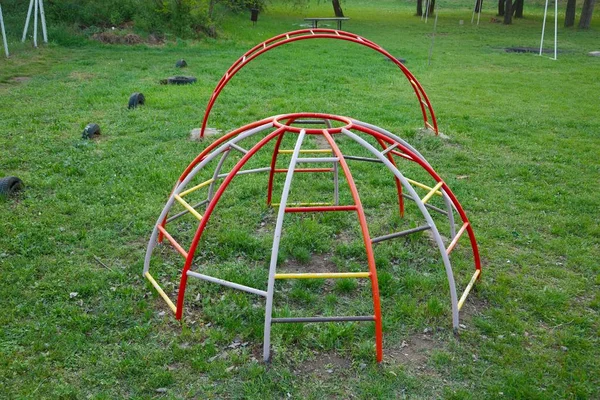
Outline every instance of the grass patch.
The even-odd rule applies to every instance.
[[[143,398],[162,395],[175,398],[298,398],[349,397],[370,398],[433,397],[456,398],[598,398],[600,383],[598,364],[600,230],[595,219],[600,202],[592,187],[597,183],[600,123],[597,116],[597,59],[586,55],[598,47],[599,31],[560,30],[560,60],[503,52],[504,47],[535,46],[539,39],[542,3],[527,4],[526,17],[509,27],[488,22],[494,11],[485,12],[479,27],[468,25],[471,3],[441,2],[433,58],[428,62],[432,25],[412,16],[414,3],[347,1],[345,11],[352,18],[343,27],[374,41],[403,59],[428,93],[447,141],[420,135],[420,113],[410,86],[393,65],[369,49],[343,42],[307,41],[281,47],[255,60],[232,80],[215,105],[208,125],[225,131],[279,112],[313,111],[347,115],[398,133],[419,149],[454,190],[473,222],[484,262],[483,277],[466,304],[459,338],[452,336],[446,275],[427,235],[419,234],[377,245],[376,255],[384,315],[384,365],[374,365],[372,323],[279,325],[273,329],[274,358],[270,367],[260,363],[264,302],[259,298],[196,281],[188,286],[184,323],[176,322],[151,286],[140,275],[149,233],[177,177],[208,142],[188,141],[189,131],[198,125],[212,90],[227,67],[253,45],[276,34],[301,27],[303,16],[332,13],[325,1],[304,12],[274,2],[253,28],[246,15],[224,17],[222,39],[198,42],[170,41],[162,46],[111,46],[84,42],[70,48],[51,44],[35,51],[10,39],[12,58],[0,60],[0,176],[20,176],[27,188],[15,198],[0,200],[0,384],[9,398]],[[258,176],[237,177],[212,222],[196,259],[199,270],[255,287],[266,281],[274,217],[266,206],[266,180]],[[286,218],[280,264],[308,269],[316,260],[336,271],[363,271],[366,265],[358,227],[351,214],[339,214]],[[370,292],[362,281],[277,282],[276,316],[359,315],[371,313]],[[351,164],[364,202],[373,236],[418,226],[416,209],[408,207],[406,220],[394,217],[395,187],[373,164]],[[182,259],[165,246],[151,267],[169,295],[176,291]],[[158,85],[159,80],[179,73],[173,63],[183,57],[199,83],[182,87]],[[329,182],[314,182],[298,179],[297,200],[319,201],[330,193]],[[458,246],[455,265],[459,289],[467,284],[472,267],[466,250]],[[198,222],[183,217],[176,226],[182,241],[190,240]],[[92,121],[103,129],[98,141],[81,141],[81,130]],[[130,93],[143,91],[147,104],[132,111],[126,108]],[[263,165],[269,161],[268,149],[255,159]],[[350,143],[343,143],[344,151],[359,151]],[[341,190],[342,201],[350,202],[349,192]]]

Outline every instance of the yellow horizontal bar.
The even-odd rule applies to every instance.
[[[423,203],[427,203],[427,202],[440,188],[444,183],[443,181],[440,181],[435,187],[431,189],[431,190],[422,200]]]
[[[185,201],[178,195],[174,195],[174,198],[191,213],[199,220],[202,220],[202,215],[197,212],[192,206]]]
[[[408,178],[406,178],[408,182],[415,186],[431,191],[433,188],[430,187],[421,183]],[[438,191],[434,194],[441,196],[442,196],[442,192]]]
[[[211,178],[211,179],[208,180],[196,186],[184,191],[179,194],[179,196],[184,196],[190,193],[207,185],[213,182],[215,180]]]
[[[329,203],[287,203],[286,205],[287,207],[294,206],[326,206],[333,205],[335,204],[331,202]],[[281,204],[279,203],[272,203],[272,206],[278,206]]]
[[[299,153],[332,153],[332,150],[330,149],[302,149],[304,150],[300,150]],[[292,154],[294,150],[279,150],[278,153],[281,154]]]
[[[324,279],[347,278],[366,278],[370,277],[370,272],[346,272],[344,273],[289,273],[275,274],[275,279]]]
[[[144,275],[151,283],[153,285],[160,295],[166,302],[174,313],[176,313],[176,307],[174,303],[173,303],[162,289],[155,280],[150,274],[151,273],[147,272]]]
[[[474,274],[466,288],[460,299],[458,303],[458,310],[460,311],[468,295],[481,271],[480,269],[476,270]]]

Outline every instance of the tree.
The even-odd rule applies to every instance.
[[[566,8],[565,17],[564,27],[570,27],[574,26],[575,21],[576,5],[576,0],[568,0]]]
[[[498,16],[504,16],[505,14],[505,0],[498,0]]]
[[[507,25],[512,23],[512,18],[513,12],[512,1],[510,0],[506,0],[505,3],[505,8],[504,19],[503,23]]]
[[[515,1],[512,5],[513,13],[515,18],[523,18],[523,12],[524,4],[524,0],[515,0]],[[558,0],[554,0],[556,1]]]
[[[584,0],[584,4],[583,5],[579,23],[578,27],[582,29],[588,29],[590,26],[591,21],[593,12],[594,5],[596,0]]]
[[[423,0],[417,0],[417,9],[416,16],[422,16],[423,14]],[[435,7],[435,0],[429,0],[428,3],[428,15],[432,15],[434,11]],[[427,2],[427,0],[426,0],[426,4]]]
[[[341,7],[340,2],[339,0],[332,0],[332,4],[334,11],[334,13],[336,17],[344,17],[343,11]]]

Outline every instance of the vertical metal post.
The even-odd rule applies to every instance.
[[[540,45],[539,55],[541,56],[543,51],[543,45],[545,29],[547,15],[548,3],[549,0],[546,0],[545,4],[545,8],[543,20],[542,31]]]
[[[274,287],[275,276],[283,223],[287,201],[295,168],[305,134],[305,130],[303,128],[300,132],[292,154],[281,196],[276,224],[273,237],[273,243],[270,263],[266,302],[265,313],[264,331],[263,358],[265,362],[268,362],[270,357],[270,340]]]
[[[9,57],[9,53],[7,43],[7,41],[5,29],[1,5],[0,6],[0,27],[2,32],[2,36],[3,40],[5,53],[7,58]]]
[[[430,65],[433,49],[434,45],[436,30],[437,22],[438,18],[438,14],[436,12],[435,17],[434,26],[433,28],[432,39],[429,51],[428,63],[428,67]]]
[[[48,43],[47,30],[45,16],[44,8],[43,4],[43,0],[39,0],[39,7],[41,20],[43,36],[44,43]]]
[[[555,30],[554,37],[554,60],[557,60],[557,28],[558,8],[558,0],[555,0],[555,21],[554,26]]]
[[[338,163],[334,161],[333,166],[333,171],[334,191],[334,205],[339,205],[339,172]]]
[[[37,48],[37,39],[38,19],[38,2],[39,1],[35,0],[34,5],[34,32],[33,36],[34,46],[35,47]]]
[[[22,37],[22,42],[25,42],[28,29],[33,6],[35,0],[30,0],[30,2],[27,15],[24,29]]]

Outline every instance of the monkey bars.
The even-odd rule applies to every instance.
[[[414,76],[401,62],[380,46],[373,42],[365,38],[355,34],[339,30],[313,28],[293,31],[278,35],[263,42],[253,47],[232,64],[219,81],[211,96],[204,114],[200,131],[200,137],[204,136],[207,122],[212,108],[218,97],[223,89],[236,73],[253,60],[262,54],[277,47],[290,43],[303,40],[316,39],[327,39],[342,40],[358,44],[372,49],[382,54],[398,66],[408,80],[416,95],[423,117],[425,127],[433,131],[438,135],[438,127],[433,108],[422,86]]]
[[[382,313],[374,254],[374,244],[426,230],[430,231],[441,258],[449,285],[453,327],[457,330],[459,323],[459,312],[476,280],[480,278],[481,266],[477,244],[471,224],[456,197],[445,182],[419,152],[398,136],[376,126],[345,117],[319,113],[296,113],[270,117],[244,126],[219,138],[198,155],[182,173],[157,220],[149,241],[144,262],[143,274],[154,286],[178,319],[182,319],[188,276],[265,297],[263,357],[267,362],[270,358],[272,324],[280,323],[308,323],[358,321],[374,323],[376,356],[378,363],[383,359]],[[197,271],[202,261],[198,252],[203,234],[210,226],[209,222],[223,195],[239,175],[263,173],[267,184],[267,203],[277,209],[267,281],[252,287],[213,277]],[[357,217],[367,261],[362,271],[311,273],[277,273],[277,263],[285,216],[289,213],[314,213],[319,212],[351,212]],[[369,279],[373,308],[369,315],[279,317],[274,303],[275,281],[291,279],[340,279]],[[397,185],[400,214],[404,213],[403,200],[407,199],[415,203],[424,220],[423,226],[371,238],[367,217],[353,176],[347,160],[380,164],[382,172],[387,172]],[[174,303],[149,271],[154,248],[165,239],[184,260]],[[289,197],[296,171],[314,175],[316,179],[332,179],[334,195],[331,203],[313,202],[292,203]],[[475,271],[459,301],[450,256],[465,232],[469,238]],[[189,214],[196,218],[197,227],[188,247],[175,239],[178,232],[167,229],[173,221]],[[261,150],[273,148],[269,166],[245,169],[246,164]],[[417,165],[426,174],[430,183],[423,183],[407,178],[401,170],[401,165]],[[339,138],[344,138],[369,153],[370,158],[342,152]],[[273,177],[276,172],[285,173],[285,180],[277,203],[273,202]],[[339,175],[340,171],[344,177],[352,198],[350,203],[342,204],[339,195]],[[322,149],[305,148],[308,135],[320,136],[326,144]],[[441,214],[450,239],[444,239],[429,210]],[[294,149],[281,149],[284,137],[295,139]],[[305,164],[332,165],[326,168],[304,169]],[[204,199],[193,206],[188,198],[193,195]],[[440,207],[427,204],[440,196],[443,203]],[[455,213],[461,219],[461,228],[455,232]],[[182,207],[183,211],[168,217],[174,206]],[[287,163],[287,168],[277,168],[280,157]],[[227,172],[222,172],[227,160],[234,166]],[[307,124],[324,126],[306,128]],[[416,190],[426,190],[421,197]],[[377,143],[378,148],[366,140]],[[209,175],[209,180],[199,178]]]

